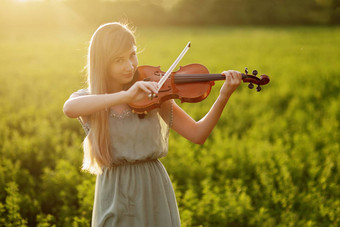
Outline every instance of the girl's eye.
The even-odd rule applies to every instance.
[[[123,59],[118,59],[114,62],[118,63],[122,63],[123,61]]]

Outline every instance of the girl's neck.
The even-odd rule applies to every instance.
[[[114,93],[119,92],[125,89],[121,88],[109,88],[108,91],[108,93]]]
[[[124,90],[124,85],[121,85],[111,81],[110,83],[109,81],[110,86],[108,86],[108,93],[114,93],[119,92],[123,90]]]

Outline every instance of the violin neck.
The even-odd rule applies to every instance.
[[[176,74],[174,78],[174,82],[177,84],[186,83],[199,82],[203,82],[221,80],[225,80],[225,76],[221,74]],[[245,75],[243,73],[242,75],[242,79],[243,79]]]

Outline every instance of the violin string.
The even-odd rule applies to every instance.
[[[176,67],[179,62],[183,57],[188,50],[190,46],[190,42],[189,42],[184,49],[180,54],[175,61],[167,71],[164,75],[159,82],[159,89],[161,88],[164,83],[171,73],[174,68]]]
[[[160,89],[163,85],[167,79],[171,74],[171,73],[176,66],[186,53],[190,47],[191,43],[189,41],[188,43],[181,53],[177,58],[173,64],[171,66],[166,72],[159,82],[158,83],[158,92]]]
[[[221,74],[177,74],[175,77],[175,83],[181,83],[198,82],[203,82],[217,80],[222,80],[226,78]]]

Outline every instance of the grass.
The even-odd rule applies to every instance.
[[[307,226],[335,226],[340,223],[339,196],[339,144],[340,138],[339,118],[340,114],[339,91],[340,27],[227,27],[155,28],[139,27],[136,32],[138,43],[140,65],[160,65],[164,71],[169,67],[188,41],[192,41],[192,47],[179,65],[202,63],[214,74],[229,69],[243,71],[245,67],[258,70],[260,74],[267,74],[272,81],[259,93],[242,85],[232,96],[218,124],[204,146],[194,145],[171,131],[168,156],[162,160],[174,183],[183,226],[242,226],[246,225],[263,226],[284,225]],[[80,126],[76,120],[68,119],[62,114],[62,105],[72,92],[85,86],[86,79],[83,70],[86,63],[87,45],[94,30],[67,30],[57,29],[43,30],[28,28],[16,29],[5,28],[0,35],[0,132],[0,186],[0,202],[4,205],[0,217],[8,222],[9,206],[5,199],[14,195],[19,197],[20,215],[32,226],[42,223],[54,224],[66,226],[77,223],[89,224],[91,209],[94,177],[80,172],[81,158],[81,142],[84,136]],[[205,115],[214,101],[223,82],[217,82],[208,99],[196,104],[184,103],[180,106],[197,120]],[[17,192],[9,193],[13,181],[19,186]],[[32,189],[45,190],[43,194],[37,194]],[[64,196],[75,192],[77,197]],[[67,177],[72,172],[73,180]]]

